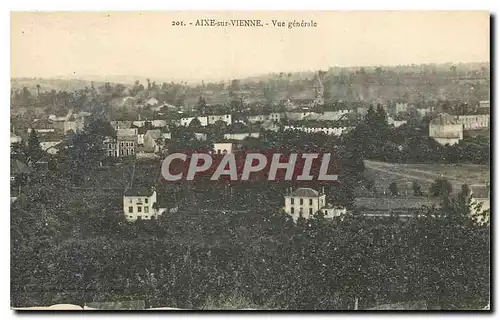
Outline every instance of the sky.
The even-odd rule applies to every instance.
[[[149,12],[11,12],[11,77],[71,77],[122,75],[149,77],[153,79],[229,79],[275,72],[286,72],[325,69],[334,66],[359,66],[459,62],[490,62],[489,12],[479,11],[416,11],[342,12],[336,11],[257,12]],[[197,19],[214,19],[221,21],[236,19],[260,19],[269,26],[257,27],[195,27]],[[316,21],[317,27],[301,28],[273,27],[272,20],[287,22],[294,21]],[[172,26],[173,21],[183,21],[186,26]]]

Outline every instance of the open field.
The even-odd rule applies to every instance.
[[[366,176],[374,179],[376,189],[380,192],[387,189],[390,183],[395,182],[398,184],[398,189],[402,192],[407,189],[410,194],[412,187],[412,182],[417,181],[421,186],[424,192],[428,191],[432,182],[441,177],[446,178],[453,186],[453,191],[459,191],[462,184],[467,184],[470,186],[482,186],[490,183],[490,170],[489,166],[483,165],[455,164],[396,164],[365,160]]]

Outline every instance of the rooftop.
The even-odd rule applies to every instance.
[[[148,197],[152,196],[154,191],[152,188],[142,187],[134,187],[136,188],[127,189],[129,190],[125,191],[124,196],[131,197],[139,197],[141,196]]]
[[[292,192],[291,192],[289,196],[294,197],[317,197],[319,196],[319,192],[311,188],[299,188]]]

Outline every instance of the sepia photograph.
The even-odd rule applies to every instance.
[[[492,290],[490,203],[491,118],[490,11],[10,11],[10,307],[18,313],[31,310],[332,311],[490,311]]]

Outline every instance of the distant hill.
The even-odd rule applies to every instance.
[[[69,92],[82,89],[86,87],[90,87],[92,82],[87,80],[75,79],[55,79],[33,78],[11,78],[11,89],[15,90],[19,90],[26,86],[31,91],[36,91],[37,85],[40,85],[40,91],[49,91],[53,90],[60,91],[60,90]],[[94,86],[100,86],[104,84],[102,81],[102,83],[94,82]]]
[[[441,100],[489,100],[490,90],[490,62],[480,63],[434,64],[394,66],[346,67],[333,67],[324,70],[323,80],[325,99],[351,101],[375,102],[393,100],[402,100],[413,103]],[[267,89],[272,91],[273,100],[283,99],[288,96],[298,98],[314,96],[314,85],[318,70],[309,71],[284,72],[255,75],[239,79],[240,89],[235,92],[247,101],[263,101],[263,92]],[[74,75],[55,79],[25,78],[12,78],[11,83],[12,89],[21,89],[25,87],[36,90],[36,84],[40,85],[42,91],[55,89],[71,91],[89,87],[92,80],[97,88],[107,82],[114,84],[120,83],[126,86],[131,85],[137,80],[145,86],[147,78],[143,76],[123,75],[80,75],[78,79],[73,79]],[[224,80],[226,87],[217,85],[221,82],[206,79],[204,93],[208,103],[228,103],[229,99],[227,87],[231,79]],[[163,82],[187,83],[191,88],[186,91],[185,104],[195,104],[199,97],[201,81],[171,80],[150,77],[158,86]],[[215,84],[209,87],[209,83]]]

